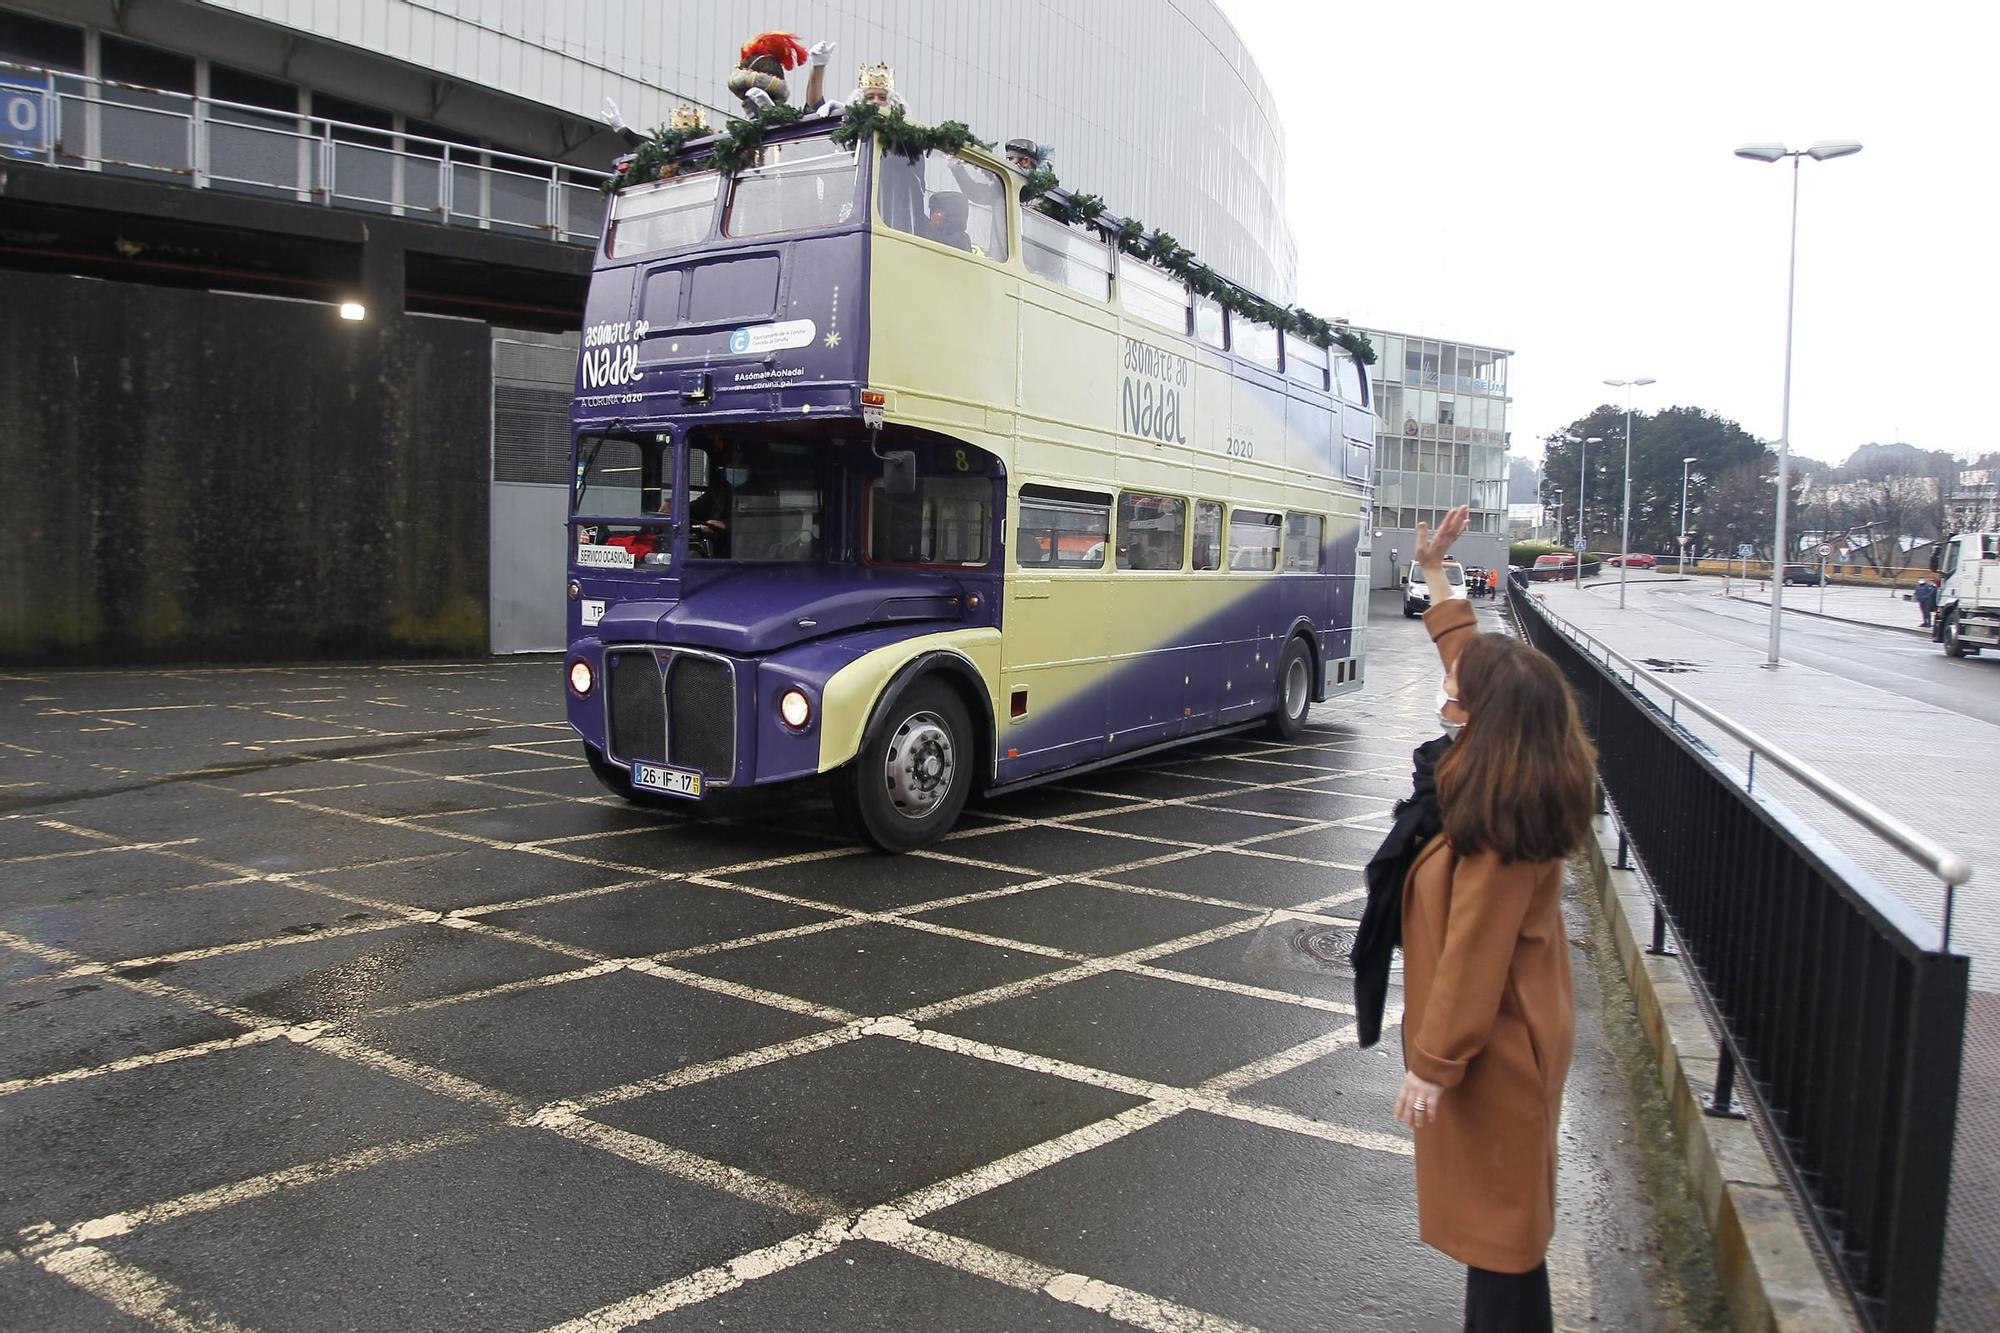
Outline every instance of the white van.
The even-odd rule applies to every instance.
[[[1430,610],[1431,596],[1428,584],[1421,570],[1413,563],[1407,568],[1403,582],[1403,609],[1406,617],[1415,618]],[[1466,578],[1462,567],[1456,560],[1446,560],[1443,566],[1444,575],[1452,588],[1452,598],[1467,598]]]

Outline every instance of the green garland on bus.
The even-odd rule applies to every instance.
[[[1237,315],[1297,335],[1322,348],[1336,345],[1369,366],[1377,355],[1365,333],[1292,306],[1281,306],[1250,293],[1217,273],[1169,234],[1131,218],[1106,218],[1106,203],[1097,195],[1060,193],[1060,181],[1047,167],[1039,167],[1029,175],[1021,190],[1022,201],[1065,225],[1100,226],[1113,233],[1119,249],[1174,276],[1196,293]],[[657,179],[669,168],[692,169],[712,168],[731,177],[752,164],[768,130],[796,122],[805,113],[783,103],[757,111],[752,119],[730,118],[720,133],[704,127],[676,130],[660,127],[634,153],[622,171],[605,183],[607,191]],[[950,120],[934,127],[910,120],[900,106],[888,109],[856,101],[830,138],[845,148],[872,134],[889,150],[914,162],[929,152],[955,153],[971,147],[991,149],[992,143],[978,139],[964,123]],[[678,162],[689,143],[708,138],[690,162]]]

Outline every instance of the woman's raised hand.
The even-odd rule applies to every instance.
[[[1448,555],[1455,542],[1469,527],[1469,505],[1461,505],[1447,513],[1434,533],[1426,523],[1420,522],[1416,525],[1416,545],[1413,562],[1421,568],[1439,567]]]

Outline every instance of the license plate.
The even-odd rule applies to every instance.
[[[704,775],[700,772],[641,762],[632,766],[631,783],[637,789],[698,800],[703,794]]]

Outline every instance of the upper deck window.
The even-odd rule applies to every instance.
[[[1007,218],[1009,203],[1008,190],[997,173],[942,152],[929,152],[916,164],[900,154],[883,150],[878,159],[881,217],[886,226],[958,250],[1004,263],[1009,253]]]
[[[712,171],[647,186],[629,188],[614,195],[605,251],[609,258],[624,258],[683,247],[707,238],[722,177]]]
[[[1188,331],[1189,292],[1181,283],[1153,268],[1143,260],[1125,256],[1120,259],[1119,276],[1121,303],[1127,313],[1183,335]]]
[[[1239,355],[1259,365],[1275,370],[1279,369],[1278,332],[1274,327],[1239,317],[1232,321],[1234,350]]]
[[[854,217],[858,159],[854,148],[837,148],[825,136],[765,146],[760,152],[758,165],[735,176],[724,217],[723,234],[733,237],[748,237],[835,227]]]
[[[1219,350],[1226,349],[1224,312],[1219,303],[1209,298],[1196,296],[1193,305],[1193,323],[1195,336],[1205,345]]]
[[[1362,372],[1361,366],[1352,355],[1343,351],[1334,356],[1334,369],[1337,376],[1340,396],[1348,403],[1365,406],[1369,403],[1366,378]]]
[[[1285,368],[1288,378],[1303,385],[1323,390],[1328,389],[1328,350],[1287,332],[1284,336]]]
[[[1108,246],[1094,234],[1073,229],[1033,210],[1025,210],[1022,215],[1023,260],[1030,273],[1101,301],[1108,300],[1110,295],[1111,253]]]

